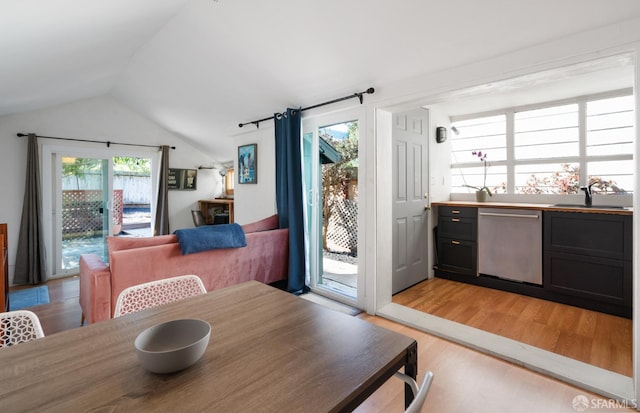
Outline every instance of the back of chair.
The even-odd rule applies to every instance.
[[[159,280],[137,285],[126,288],[119,294],[114,311],[114,318],[146,309],[173,302],[185,299],[202,294],[206,294],[206,290],[202,281],[197,275],[183,275]]]
[[[194,224],[197,227],[202,226],[207,224],[204,216],[200,210],[193,210],[191,211]]]
[[[18,310],[0,313],[0,348],[6,347],[20,343],[31,341],[45,336],[38,317],[35,313],[25,310]]]
[[[404,412],[407,413],[420,413],[424,404],[433,379],[433,374],[431,371],[427,371],[423,379],[422,385],[419,387],[413,378],[401,372],[396,372],[395,376],[403,381],[411,387],[414,397],[414,399]]]

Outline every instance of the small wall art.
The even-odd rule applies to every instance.
[[[168,189],[173,190],[196,190],[197,178],[197,169],[183,169],[169,168]]]
[[[238,184],[257,184],[257,144],[249,144],[238,147]]]

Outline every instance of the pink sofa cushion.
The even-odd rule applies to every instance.
[[[178,242],[177,237],[172,234],[170,235],[165,235],[150,237],[120,237],[108,236],[107,239],[108,248],[110,252],[151,246],[169,244]]]
[[[260,232],[270,230],[279,229],[279,224],[278,215],[276,214],[258,221],[251,223],[243,225],[242,227],[246,235],[247,233]]]
[[[112,262],[113,256],[112,257],[113,252],[117,251],[141,248],[145,247],[169,244],[178,242],[177,237],[173,235],[165,235],[150,237],[123,237],[107,236],[107,242],[109,258],[109,262]]]

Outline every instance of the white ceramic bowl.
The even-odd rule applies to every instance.
[[[182,370],[194,364],[202,357],[209,343],[211,330],[210,324],[202,320],[196,319],[179,319],[155,325],[141,332],[137,337],[134,344],[138,358],[143,366],[148,370],[155,373],[170,373]]]

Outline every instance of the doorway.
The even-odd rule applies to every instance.
[[[110,180],[108,179],[110,167],[108,159],[81,157],[66,155],[56,157],[56,175],[60,175],[60,183],[56,198],[56,210],[61,211],[57,216],[55,233],[58,234],[57,244],[60,250],[56,254],[56,269],[55,274],[66,275],[77,272],[79,265],[80,254],[96,253],[103,261],[107,262],[106,236],[112,225],[114,218],[121,222],[121,218],[117,218],[121,213],[122,196],[120,191],[119,196],[110,196]],[[120,214],[113,212],[111,207],[114,203],[115,198],[120,206]]]
[[[578,363],[565,357],[473,328],[469,328],[458,323],[448,321],[440,317],[390,302],[391,292],[391,283],[383,277],[379,277],[376,309],[377,313],[406,324],[442,336],[459,343],[494,354],[511,361],[529,366],[547,375],[569,381],[580,386],[598,389],[603,394],[613,395],[617,397],[630,398],[635,394],[633,379],[626,376],[608,371],[583,363]],[[445,142],[431,147],[430,162],[433,174],[430,179],[433,201],[448,200],[471,201],[473,195],[452,197],[449,193],[437,194],[435,190],[441,185],[445,188],[451,187],[451,173],[447,164],[450,157],[450,142]],[[431,121],[433,125],[450,125],[453,106],[459,106],[462,110],[469,111],[469,105],[481,102],[462,101],[462,97],[471,98],[464,92],[475,93],[471,88],[466,91],[449,92],[434,96],[430,96],[423,101],[415,102],[415,107],[429,105]],[[394,107],[376,109],[376,134],[379,138],[379,146],[391,149]],[[544,203],[537,194],[528,198],[524,195],[517,197],[512,194],[506,194],[492,197],[494,202],[531,202]],[[379,214],[378,227],[391,234],[392,217],[385,214]],[[480,103],[486,108],[488,104],[500,105],[499,93],[484,93],[489,100]],[[518,81],[527,86],[522,77],[503,81],[511,84],[511,88],[525,95]],[[391,257],[378,257],[378,267],[391,269]],[[541,84],[544,77],[562,72],[563,68],[559,68],[548,73],[527,76],[538,76]],[[376,166],[379,171],[384,170],[391,162],[390,155]],[[637,79],[637,68],[633,67],[621,71],[632,74],[625,79]],[[496,82],[486,86],[502,90],[505,86]],[[564,90],[556,85],[549,93],[554,93]],[[637,130],[635,131],[633,146],[637,151]],[[380,172],[377,180],[385,182],[384,172]],[[589,82],[587,86],[592,87],[605,82]],[[386,198],[392,199],[391,191],[385,191]],[[636,111],[638,106],[637,95],[634,99]],[[634,282],[634,295],[639,289]],[[398,107],[405,109],[409,103],[406,103]],[[634,157],[635,170],[637,174],[637,161]],[[638,343],[633,343],[634,352]],[[637,235],[637,224],[633,230]],[[621,72],[612,69],[613,74]],[[638,119],[637,111],[633,119]],[[468,148],[469,153],[476,148]],[[386,246],[384,241],[378,245]],[[543,90],[539,86],[538,93]],[[634,365],[638,364],[634,357]],[[386,201],[385,196],[379,196]],[[514,164],[506,167],[513,168]],[[589,62],[588,67],[594,62]]]
[[[360,234],[359,217],[360,204],[358,200],[362,190],[359,179],[360,161],[359,152],[361,144],[359,118],[346,114],[338,116],[326,116],[319,119],[303,120],[303,166],[306,200],[307,259],[311,291],[350,305],[357,305],[361,293],[359,262],[362,258],[358,247]]]
[[[88,150],[64,147],[44,147],[43,170],[50,170],[51,186],[44,193],[43,209],[52,211],[50,218],[45,216],[45,233],[49,233],[46,239],[50,240],[48,250],[55,252],[48,257],[51,278],[78,274],[80,254],[97,254],[104,262],[108,262],[106,236],[151,236],[153,184],[151,177],[154,157],[149,153],[121,153],[115,157],[110,151]]]

